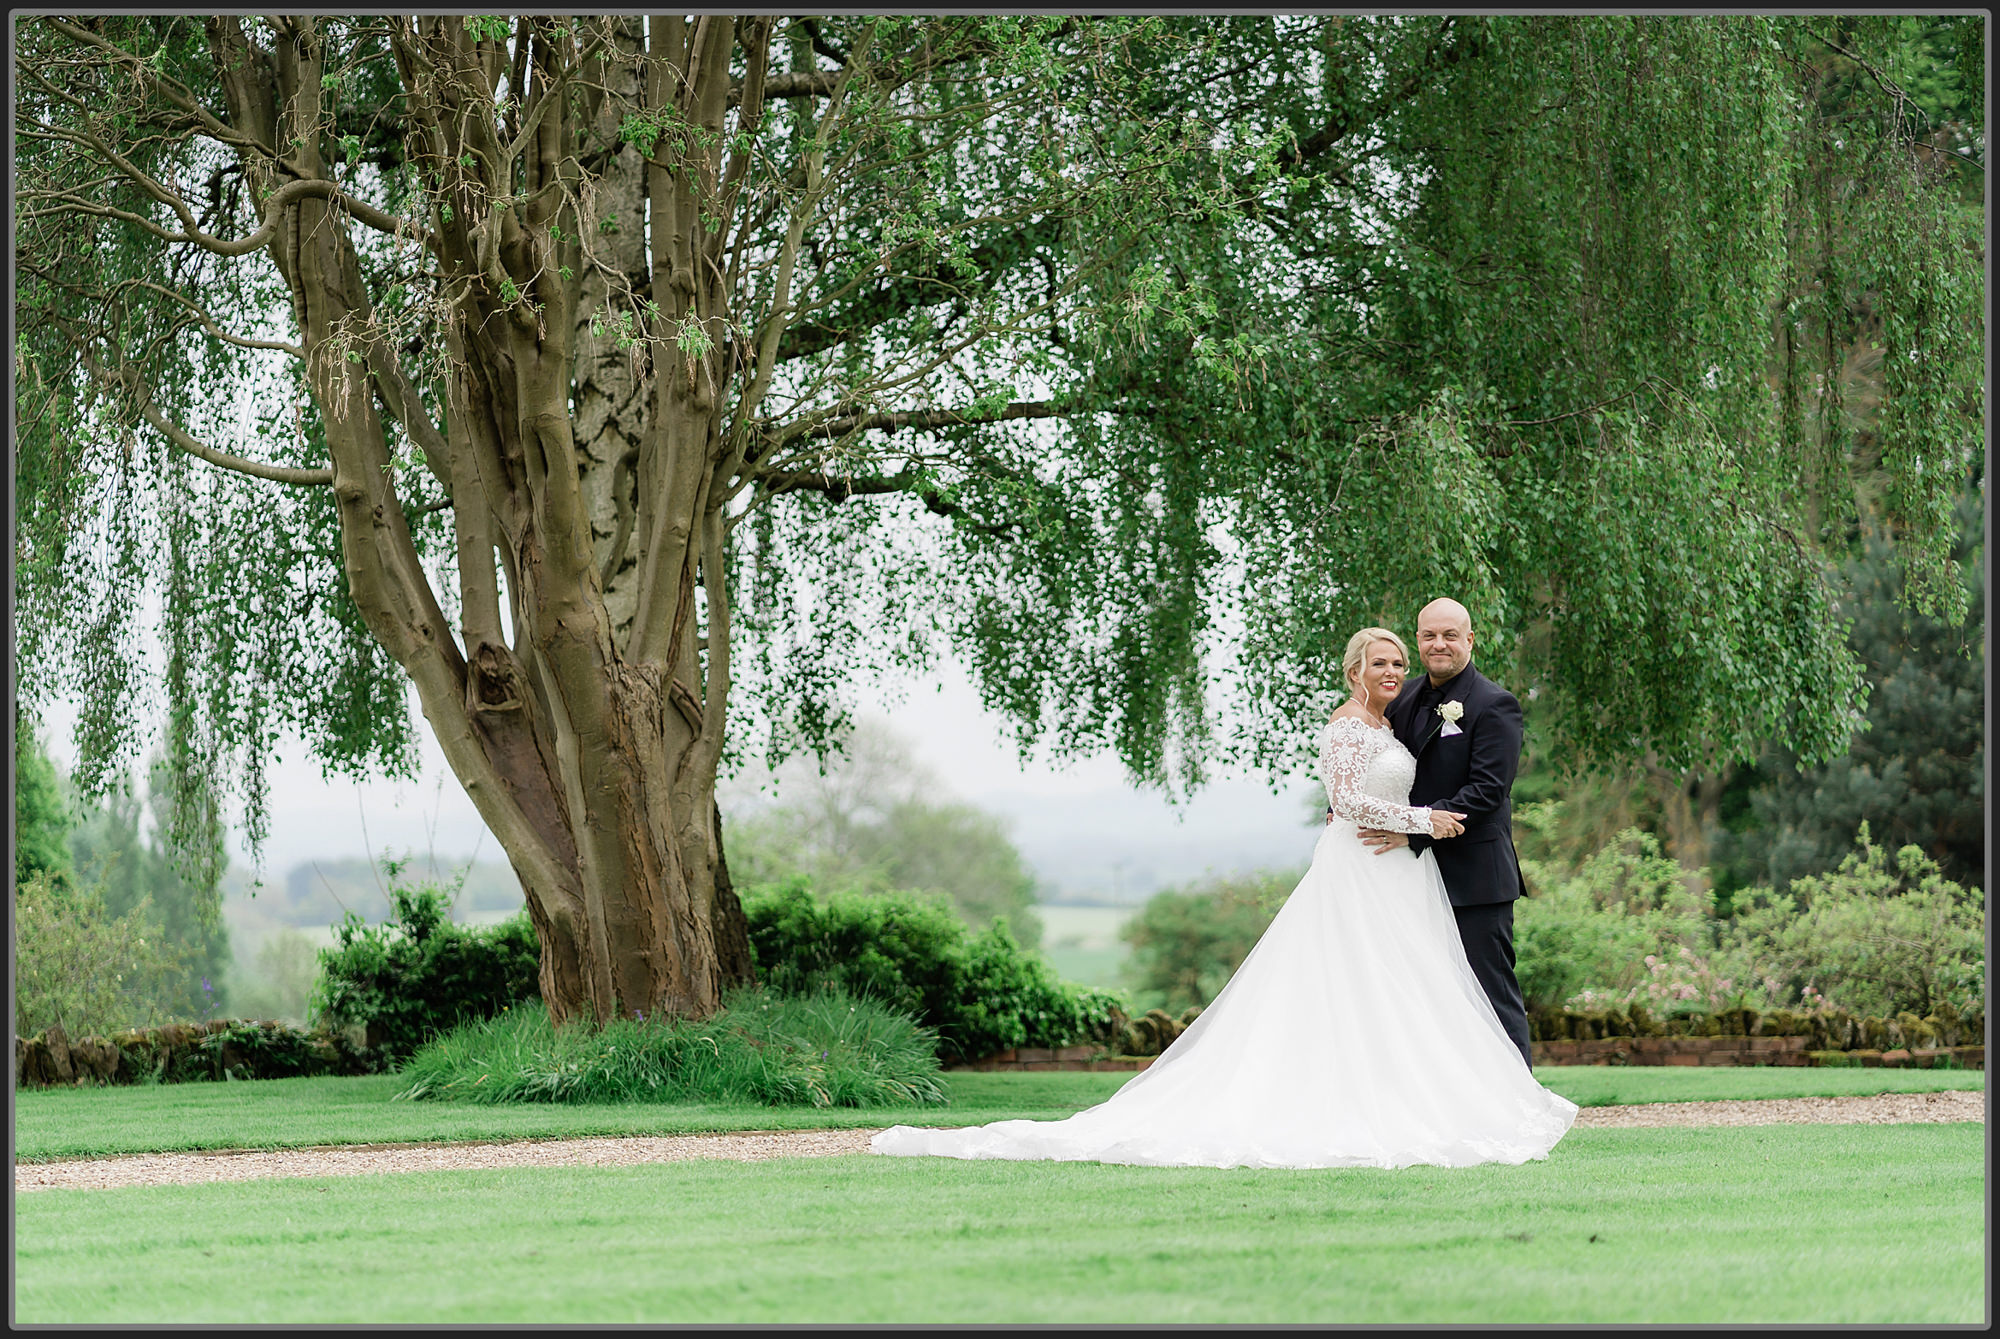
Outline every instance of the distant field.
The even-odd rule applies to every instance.
[[[1125,986],[1122,971],[1127,954],[1121,949],[1044,948],[1044,953],[1060,980],[1086,986],[1115,989]]]
[[[1139,908],[1135,906],[1082,906],[1043,904],[1035,909],[1044,926],[1043,949],[1060,978],[1085,985],[1112,988],[1122,986],[1122,968],[1129,948],[1118,937],[1118,930]]]
[[[1122,924],[1140,909],[1136,906],[1082,906],[1043,904],[1036,907],[1036,913],[1044,924],[1044,945],[1086,948],[1123,948],[1117,933]]]

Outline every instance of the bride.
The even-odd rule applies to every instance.
[[[1060,1121],[1011,1120],[958,1130],[896,1126],[873,1137],[870,1150],[880,1154],[1230,1167],[1455,1166],[1543,1159],[1574,1121],[1576,1105],[1536,1083],[1468,965],[1448,898],[1430,850],[1416,860],[1379,856],[1359,840],[1360,827],[1454,836],[1464,815],[1406,805],[1416,766],[1382,715],[1404,681],[1408,652],[1394,632],[1373,626],[1354,634],[1342,659],[1349,695],[1318,736],[1319,771],[1335,816],[1321,834],[1308,872],[1223,991],[1156,1061],[1103,1103]]]

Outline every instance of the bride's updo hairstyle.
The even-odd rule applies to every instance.
[[[1346,646],[1343,658],[1343,677],[1346,690],[1350,699],[1357,694],[1360,672],[1369,646],[1378,641],[1386,641],[1393,644],[1405,661],[1406,671],[1409,661],[1409,654],[1403,640],[1391,630],[1381,627],[1364,627],[1352,636]]]

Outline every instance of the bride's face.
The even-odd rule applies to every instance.
[[[1381,640],[1371,644],[1364,656],[1359,675],[1362,697],[1372,711],[1381,712],[1396,698],[1404,681],[1406,666],[1404,658],[1392,642]]]

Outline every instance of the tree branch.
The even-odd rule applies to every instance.
[[[799,73],[782,73],[769,76],[764,82],[762,92],[763,99],[784,99],[831,96],[841,76],[836,72],[814,71]],[[747,82],[731,86],[728,95],[728,105],[735,106],[740,103],[748,86]]]
[[[283,352],[303,361],[306,353],[301,346],[281,340],[262,340],[236,335],[221,328],[208,311],[177,291],[149,281],[137,281],[136,286],[156,292],[177,302],[190,311],[212,337],[244,349]]]
[[[1289,168],[1302,168],[1360,127],[1378,120],[1391,107],[1412,97],[1427,78],[1440,69],[1455,64],[1468,53],[1468,46],[1456,43],[1446,50],[1441,46],[1456,22],[1456,17],[1446,16],[1423,57],[1400,84],[1383,92],[1374,102],[1350,115],[1337,115],[1281,159]]]
[[[207,445],[164,417],[153,403],[150,390],[135,371],[129,370],[117,374],[107,373],[85,352],[85,367],[101,383],[123,384],[134,395],[134,405],[146,422],[184,452],[216,466],[253,477],[294,486],[329,486],[334,481],[332,468],[310,469],[273,465],[233,455]]]
[[[761,490],[766,497],[801,491],[817,493],[837,501],[851,497],[905,494],[917,497],[931,513],[950,518],[963,517],[970,527],[992,537],[1006,537],[1018,531],[1018,526],[1010,522],[996,523],[973,520],[961,504],[949,498],[935,485],[914,470],[906,470],[891,476],[837,476],[807,471],[769,472],[760,477]]]
[[[1046,401],[1015,402],[992,411],[972,411],[961,409],[922,410],[857,414],[815,422],[805,422],[792,425],[776,436],[773,446],[781,446],[806,436],[844,437],[859,431],[927,431],[945,427],[1059,417],[1074,410]]]
[[[869,82],[892,90],[939,69],[993,53],[994,44],[985,40],[976,40],[938,54],[929,49],[902,64],[896,57],[878,63],[871,68],[778,73],[768,76],[762,95],[765,99],[786,98],[831,97],[843,77],[854,72]],[[824,44],[815,26],[807,30],[818,52],[839,61],[845,67],[852,67],[850,59]],[[737,84],[728,91],[728,105],[734,105],[741,99],[745,85]],[[1077,20],[1069,18],[1051,36],[1061,37],[1073,29]]]
[[[968,258],[976,272],[961,279],[941,260],[926,270],[902,271],[874,292],[857,298],[823,319],[811,320],[786,330],[776,353],[777,361],[788,361],[840,345],[859,331],[871,329],[910,310],[941,300],[947,295],[939,290],[949,287],[952,294],[990,289],[1008,268],[1037,254],[1060,239],[1060,226],[1046,215],[1032,220],[1002,238],[973,248]]]
[[[115,45],[96,34],[56,17],[50,17],[50,26],[131,68],[171,105],[197,120],[209,136],[240,150],[246,149],[275,157],[272,147],[260,144],[218,119],[195,99],[191,91],[177,81],[155,72],[144,59]]]
[[[265,219],[256,231],[241,239],[218,239],[201,230],[188,206],[142,173],[132,179],[174,209],[187,231],[176,233],[142,215],[85,199],[70,192],[36,192],[32,198],[60,202],[63,208],[38,210],[36,215],[68,212],[115,218],[134,224],[164,241],[177,244],[193,244],[219,255],[233,257],[251,254],[267,245],[282,227],[282,210],[296,201],[315,196],[333,201],[354,217],[379,231],[429,242],[428,232],[412,222],[400,220],[343,192],[336,183],[325,179],[302,179],[288,182],[263,200]],[[115,165],[123,161],[108,149],[101,149]]]

